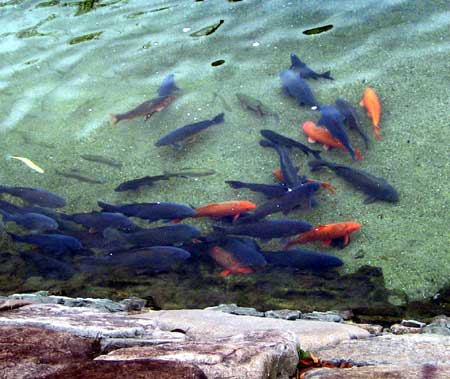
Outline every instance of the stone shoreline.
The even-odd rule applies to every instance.
[[[307,372],[304,378],[375,378],[379,377],[450,378],[450,319],[441,315],[428,325],[410,319],[384,330],[381,326],[348,322],[352,312],[321,312],[303,313],[293,310],[278,310],[263,312],[230,304],[204,309],[154,311],[145,309],[145,301],[141,299],[127,299],[117,302],[106,299],[89,299],[49,296],[45,291],[33,294],[18,294],[0,298],[0,378],[114,378],[118,377],[131,378],[292,378],[296,372],[300,350],[312,352],[322,360],[344,360],[353,364],[353,368],[318,368]]]

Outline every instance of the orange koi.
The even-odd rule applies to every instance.
[[[193,217],[195,218],[202,217],[210,217],[219,218],[234,215],[234,221],[239,217],[241,213],[247,212],[255,209],[257,205],[249,201],[227,201],[224,202],[206,205],[195,209],[196,213]]]
[[[215,262],[224,268],[220,275],[224,278],[231,274],[246,274],[253,273],[253,270],[249,267],[241,266],[241,264],[232,252],[226,250],[220,247],[216,246],[209,250],[210,257],[211,256]]]
[[[326,129],[321,127],[316,126],[314,122],[310,121],[306,121],[302,127],[303,131],[308,138],[308,142],[313,143],[317,142],[322,143],[325,150],[327,150],[331,147],[337,148],[343,151],[348,152],[347,148],[336,138],[332,136],[330,132]],[[359,149],[355,148],[354,150],[358,160],[362,160],[363,157]]]
[[[284,249],[287,249],[293,245],[298,244],[302,244],[315,241],[322,241],[324,246],[329,246],[333,239],[344,237],[344,246],[348,245],[350,241],[350,234],[360,229],[362,225],[356,222],[350,221],[349,222],[345,222],[323,225],[319,225],[310,231],[304,232],[284,246]]]
[[[371,88],[366,88],[362,100],[360,101],[360,105],[365,107],[367,111],[367,115],[371,118],[373,125],[373,132],[377,140],[381,140],[381,130],[379,125],[381,117],[381,104],[379,99],[375,91]]]
[[[323,182],[312,179],[306,179],[306,182],[319,182],[322,188],[324,188],[330,192],[330,193],[334,194],[337,192],[336,191],[333,186],[329,183],[327,182]],[[272,172],[277,180],[281,182],[283,182],[283,176],[281,170],[282,169],[276,169],[272,171]]]

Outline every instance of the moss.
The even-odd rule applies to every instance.
[[[88,41],[95,39],[98,39],[99,37],[103,32],[93,32],[95,33],[91,33],[76,37],[75,37],[68,41],[68,44],[72,45]]]
[[[53,6],[58,5],[60,4],[60,0],[52,0],[44,2],[43,2],[36,5],[37,8],[44,7],[49,7]]]

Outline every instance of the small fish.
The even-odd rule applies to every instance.
[[[342,115],[345,119],[344,121],[350,129],[354,129],[359,133],[363,140],[367,150],[368,146],[368,137],[360,125],[356,110],[350,103],[342,99],[339,98],[335,100],[335,104],[337,108]],[[320,158],[315,157],[319,160]]]
[[[85,160],[103,164],[116,168],[122,168],[122,163],[116,161],[110,158],[104,157],[100,155],[86,154],[82,154],[80,157]]]
[[[55,208],[64,207],[66,203],[65,199],[55,194],[40,188],[19,187],[9,186],[0,186],[0,193],[6,193],[12,196],[19,197],[23,200],[29,203],[43,207]]]
[[[65,220],[69,220],[78,224],[80,224],[87,228],[92,232],[102,231],[107,228],[114,228],[129,232],[137,229],[137,226],[127,217],[119,213],[103,212],[92,211],[92,212],[72,214],[68,215],[62,215],[61,217]]]
[[[327,270],[336,267],[343,266],[343,260],[331,255],[304,249],[293,249],[295,250],[281,251],[262,251],[263,255],[269,264],[273,266],[284,267],[291,267],[299,269],[311,269],[315,271]]]
[[[206,205],[195,209],[195,215],[191,216],[194,218],[204,217],[208,217],[219,218],[227,216],[234,216],[234,220],[238,219],[241,213],[247,212],[256,208],[255,204],[249,201],[238,200],[236,201],[227,201],[219,203],[211,204]]]
[[[32,233],[41,233],[50,231],[57,230],[59,226],[57,222],[52,218],[42,214],[30,212],[18,213],[8,213],[0,209],[0,213],[2,214],[4,222],[13,222],[26,228]]]
[[[322,33],[332,29],[333,27],[334,26],[332,24],[324,25],[324,26],[317,27],[303,31],[303,34],[308,35],[313,35]]]
[[[311,89],[307,83],[293,70],[285,70],[280,73],[280,77],[282,82],[282,88],[284,95],[292,97],[296,99],[299,106],[307,105],[312,107],[312,109],[316,109],[319,105],[313,94]]]
[[[379,125],[381,117],[381,104],[379,99],[375,91],[371,88],[366,88],[362,100],[360,101],[360,105],[365,107],[367,111],[368,117],[372,118],[373,128],[373,132],[377,140],[381,140],[381,130]]]
[[[286,250],[293,245],[298,244],[302,244],[315,241],[322,241],[324,246],[330,246],[333,239],[344,237],[344,246],[348,245],[350,241],[350,234],[360,229],[362,224],[352,221],[347,222],[343,222],[331,224],[323,225],[319,225],[313,228],[312,230],[302,233],[296,238],[292,240],[284,246],[284,250]]]
[[[222,18],[218,23],[205,27],[190,34],[191,37],[200,37],[209,35],[215,32],[224,22],[224,21]]]
[[[335,195],[336,191],[330,183],[324,182],[309,178],[304,178],[306,179],[302,182],[305,183],[311,183],[316,182],[320,184],[320,185],[331,193]],[[272,172],[277,180],[281,182],[284,182],[284,178],[281,169],[276,169],[272,171]]]
[[[56,254],[57,258],[61,254],[69,253],[73,253],[83,249],[83,247],[77,239],[72,237],[59,234],[46,234],[24,235],[20,236],[12,233],[8,233],[14,241],[35,245],[39,247],[43,252],[47,253]]]
[[[186,125],[167,134],[158,140],[154,145],[159,147],[160,146],[171,145],[178,146],[179,142],[191,137],[195,134],[200,132],[205,129],[209,128],[211,126],[224,122],[224,113],[220,113],[211,120],[206,120],[191,124]]]
[[[254,192],[262,193],[266,196],[270,198],[274,197],[278,197],[284,194],[288,189],[285,185],[274,185],[254,183],[249,183],[238,181],[225,181],[230,187],[235,189],[246,188]]]
[[[163,80],[158,90],[158,97],[144,102],[128,112],[121,114],[109,114],[110,120],[112,126],[116,126],[118,122],[144,116],[145,121],[152,117],[153,114],[161,111],[171,104],[176,98],[173,94],[179,89],[175,84],[173,74],[168,74]]]
[[[333,137],[330,131],[324,128],[319,127],[315,125],[312,121],[306,121],[302,127],[303,131],[308,138],[309,143],[313,143],[318,142],[323,144],[324,149],[327,150],[331,147],[337,148],[345,152],[348,152],[348,150],[337,138]],[[362,160],[363,158],[361,152],[355,147],[354,152],[358,160]]]
[[[320,159],[320,151],[311,149],[307,146],[299,142],[268,129],[264,129],[260,131],[261,135],[272,142],[284,147],[289,148],[295,147],[299,149],[306,155],[312,154],[316,159]]]
[[[338,175],[357,189],[367,194],[369,196],[364,200],[364,204],[369,204],[377,200],[380,200],[394,203],[399,201],[399,195],[395,188],[383,178],[375,176],[364,171],[339,164],[335,164],[324,160],[313,160],[308,163],[312,172],[322,167],[327,167],[333,171]]]
[[[318,126],[323,126],[327,128],[330,132],[334,138],[338,139],[347,150],[350,154],[353,160],[357,159],[355,152],[352,146],[344,127],[343,122],[343,117],[337,109],[332,106],[325,105],[320,107],[321,116],[318,121]]]
[[[330,79],[328,80],[333,80],[335,79],[330,76],[330,71],[325,72],[321,74],[316,73],[316,72],[311,69],[303,62],[299,59],[297,55],[293,54],[291,54],[291,65],[290,69],[298,72],[300,76],[304,79],[311,78],[315,80],[319,78]]]
[[[272,220],[262,220],[250,223],[246,223],[227,227],[225,226],[213,225],[214,231],[222,233],[236,235],[243,235],[258,238],[265,240],[275,238],[282,238],[298,234],[312,229],[313,227],[310,223],[300,220],[278,219],[274,219]]]
[[[29,159],[24,157],[9,155],[7,155],[6,158],[7,160],[11,159],[15,159],[20,161],[33,170],[39,173],[44,173],[44,170],[32,161]]]
[[[237,93],[236,95],[242,107],[246,110],[251,110],[259,117],[269,116],[273,116],[278,123],[279,121],[279,116],[272,111],[259,100],[251,97],[247,95],[241,93]]]
[[[98,201],[98,204],[104,211],[120,213],[130,217],[137,217],[151,222],[161,220],[169,220],[182,219],[196,215],[197,213],[194,209],[186,205],[168,202],[140,203],[116,205],[113,205]]]
[[[107,182],[105,181],[100,179],[96,179],[92,177],[92,175],[85,174],[81,173],[81,171],[77,169],[72,169],[69,171],[63,171],[55,170],[55,174],[67,178],[74,179],[78,181],[93,184],[104,184]]]

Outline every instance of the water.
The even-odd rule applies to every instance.
[[[132,275],[88,278],[80,273],[65,281],[50,279],[24,264],[16,254],[22,248],[3,237],[3,260],[0,281],[3,292],[47,289],[68,294],[123,296],[132,294],[154,298],[160,306],[170,307],[211,305],[220,301],[236,301],[243,305],[279,308],[285,307],[312,308],[371,306],[379,302],[383,308],[433,296],[449,283],[449,126],[448,109],[450,46],[448,1],[349,1],[338,5],[323,1],[151,1],[48,2],[11,0],[0,3],[0,144],[2,153],[27,157],[46,171],[40,175],[17,160],[0,159],[1,184],[46,188],[68,199],[64,212],[79,212],[97,209],[97,199],[112,203],[171,201],[197,206],[232,199],[245,199],[261,204],[264,198],[246,190],[233,190],[224,184],[225,179],[273,184],[272,170],[278,167],[278,156],[258,146],[260,128],[270,129],[307,143],[299,128],[305,120],[318,120],[318,113],[299,106],[281,94],[279,72],[289,67],[289,55],[294,52],[317,72],[330,70],[335,80],[308,81],[321,104],[332,104],[340,96],[357,105],[366,86],[374,87],[382,100],[382,141],[376,142],[371,134],[370,122],[360,110],[361,121],[370,136],[370,149],[366,152],[355,134],[351,139],[363,150],[364,160],[354,165],[344,153],[334,151],[323,155],[328,159],[357,167],[389,180],[400,192],[400,203],[362,204],[364,196],[326,170],[314,176],[332,183],[338,194],[320,193],[320,206],[304,216],[292,212],[290,218],[301,217],[314,224],[354,220],[363,224],[362,231],[354,234],[350,245],[342,251],[309,244],[312,249],[328,252],[343,259],[346,264],[335,273],[320,274],[277,269],[250,275],[221,279],[218,268],[210,263],[188,266],[183,272],[148,276]],[[139,118],[120,123],[116,129],[109,126],[108,114],[124,112],[153,97],[165,74],[173,73],[182,92],[172,105],[146,122]],[[210,128],[184,149],[156,148],[154,142],[172,129],[212,117],[224,110],[226,123]],[[213,176],[162,182],[138,192],[117,193],[112,190],[123,181],[187,167],[216,170]],[[240,107],[236,92],[255,97],[281,116],[279,125],[272,117],[260,118]],[[99,154],[123,163],[121,170],[81,159],[82,154]],[[54,174],[75,169],[106,184],[83,183]],[[291,157],[302,172],[307,172],[307,158],[294,150]],[[225,20],[212,34],[196,38],[189,34],[218,23]],[[305,35],[301,31],[331,23],[334,28],[321,34]],[[208,232],[211,222],[196,219],[191,223]],[[281,244],[275,240],[265,246],[277,249]],[[210,63],[222,59],[226,63],[214,67]],[[383,277],[378,272],[364,266],[380,267]]]

